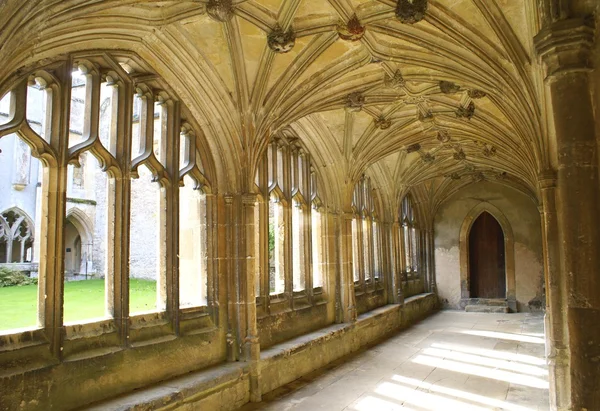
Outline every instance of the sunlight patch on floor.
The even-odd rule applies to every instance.
[[[440,386],[427,382],[405,377],[398,375],[394,375],[392,378],[394,381],[433,392],[460,399],[478,403],[488,406],[499,408],[509,411],[531,411],[531,408],[529,408],[509,403],[505,401],[499,400],[476,394],[460,390]]]
[[[513,353],[502,351],[478,348],[477,347],[454,344],[447,344],[433,343],[431,347],[453,351],[457,351],[487,357],[489,357],[518,362],[532,365],[545,366],[546,364],[545,359],[528,355]]]
[[[526,343],[545,344],[544,338],[534,337],[523,334],[513,334],[493,331],[477,330],[464,330],[460,333],[478,336],[499,339],[522,342]]]
[[[463,374],[468,374],[482,377],[535,388],[548,389],[548,382],[542,379],[517,373],[468,364],[456,361],[437,358],[425,355],[419,355],[412,361],[415,363],[448,370]]]
[[[494,369],[502,369],[535,376],[547,376],[549,371],[531,365],[527,365],[509,361],[489,358],[471,354],[469,354],[436,348],[428,348],[423,350],[423,353],[430,356],[459,361],[466,363],[490,367]]]

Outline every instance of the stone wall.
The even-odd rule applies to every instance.
[[[437,284],[440,300],[444,307],[459,308],[461,293],[460,274],[461,276],[459,238],[462,224],[470,210],[482,202],[488,202],[501,211],[509,221],[514,235],[514,245],[516,288],[516,297],[519,311],[528,311],[532,307],[543,307],[542,299],[543,289],[543,268],[540,215],[537,207],[530,198],[516,190],[493,182],[482,182],[468,186],[458,192],[442,205],[436,215],[435,222],[435,261]]]

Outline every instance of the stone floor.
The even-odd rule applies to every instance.
[[[406,410],[458,410],[462,411],[481,410],[548,410],[548,389],[547,370],[544,358],[543,316],[530,314],[490,314],[442,311],[389,339],[357,354],[338,361],[320,370],[264,396],[262,403],[245,405],[242,411],[263,410],[338,410],[361,411]]]

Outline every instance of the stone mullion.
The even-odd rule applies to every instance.
[[[429,247],[427,251],[427,255],[426,257],[428,262],[429,268],[429,292],[437,293],[436,277],[435,266],[435,239],[434,234],[435,236],[434,230],[430,228],[428,231],[429,243]]]
[[[357,254],[358,274],[358,284],[354,285],[357,288],[361,290],[365,282],[364,257],[364,247],[363,224],[363,220],[361,216],[357,216],[356,221],[356,228],[357,232],[355,233],[357,244]],[[350,246],[353,253],[354,251],[351,241]],[[354,234],[350,230],[351,235]]]
[[[113,282],[112,287],[107,283],[107,292],[112,294],[112,298],[108,294],[107,297],[112,304],[112,313],[119,335],[119,339],[122,346],[127,346],[129,342],[129,272],[131,181],[132,121],[133,111],[133,85],[127,81],[113,89],[113,97],[117,104],[113,104],[113,123],[110,136],[115,140],[108,145],[114,148],[115,157],[122,170],[122,174],[115,177],[113,181],[109,183],[113,187],[107,198],[108,212],[113,215],[107,216],[107,221],[112,217],[113,237],[109,252],[114,256],[112,260]]]
[[[56,163],[44,167],[42,189],[42,216],[46,216],[42,221],[41,231],[45,236],[41,243],[39,273],[39,307],[43,307],[43,315],[40,319],[50,344],[49,348],[52,355],[57,358],[61,358],[64,292],[64,227],[66,212],[66,197],[68,166],[68,148],[71,90],[71,64],[66,64],[60,71],[62,83],[59,92],[60,104],[53,104],[53,109],[59,114],[52,117],[52,122],[50,144],[57,154]],[[24,101],[19,103],[26,104]]]
[[[567,317],[570,356],[571,396],[571,408],[576,410],[595,409],[600,402],[600,369],[596,360],[600,355],[600,329],[597,322],[600,317],[600,256],[599,207],[597,145],[595,133],[595,119],[590,91],[591,52],[594,42],[594,28],[591,20],[571,19],[557,22],[543,29],[536,37],[536,46],[546,65],[549,96],[551,100],[558,158],[557,189],[557,215],[559,244],[561,244],[561,270],[566,279],[568,296]]]
[[[380,228],[379,231],[380,242],[379,240],[380,248],[380,281],[386,292],[386,301],[390,302],[389,299],[391,293],[388,285],[392,282],[391,277],[393,271],[392,266],[393,266],[391,249],[392,245],[391,236],[392,228],[392,224],[388,222],[383,223],[379,223]]]
[[[339,260],[340,268],[340,286],[341,320],[344,322],[353,322],[357,319],[357,314],[355,296],[355,289],[353,277],[353,271],[352,222],[355,216],[351,213],[344,213],[340,219],[340,227],[339,244],[340,256]]]
[[[259,249],[260,253],[259,274],[260,299],[258,303],[261,306],[264,313],[268,313],[270,297],[269,258],[269,192],[268,188],[269,184],[268,171],[269,169],[267,149],[263,155],[263,160],[259,163],[258,170],[258,185],[261,195],[261,200],[258,204],[259,210],[259,240]]]
[[[429,287],[429,265],[426,258],[427,252],[429,246],[428,241],[428,234],[427,230],[418,230],[418,236],[420,245],[418,257],[419,262],[422,268],[421,276],[423,283],[424,291],[428,291]]]
[[[241,266],[241,273],[245,274],[240,277],[240,299],[239,303],[244,306],[246,320],[245,333],[243,342],[244,346],[244,359],[250,363],[250,398],[252,402],[258,402],[261,400],[260,377],[260,348],[258,334],[255,288],[254,287],[256,275],[260,275],[258,268],[256,250],[256,225],[254,208],[256,205],[256,196],[253,194],[246,194],[242,196],[242,225],[239,238],[242,242],[239,263]]]
[[[366,266],[369,268],[371,288],[374,288],[375,280],[374,282],[375,267],[374,260],[375,244],[373,232],[373,221],[370,215],[366,218],[367,224],[367,248],[367,258],[368,260]],[[365,290],[369,289],[366,282],[366,270],[365,272]]]
[[[401,222],[399,225],[399,242],[400,264],[400,274],[401,278],[400,285],[402,289],[402,283],[408,281],[408,268],[406,265],[406,244],[405,227]]]
[[[401,258],[401,244],[400,231],[401,227],[397,220],[391,226],[391,240],[390,249],[392,264],[390,268],[390,280],[389,291],[390,289],[389,301],[393,303],[401,304],[403,303],[402,282],[402,265],[400,260]]]
[[[560,259],[559,238],[556,207],[556,176],[551,170],[540,177],[540,185],[542,197],[542,208],[541,212],[542,224],[544,266],[546,286],[546,304],[545,323],[546,351],[550,373],[549,377],[550,387],[550,401],[552,409],[567,409],[570,402],[570,384],[567,321],[566,278],[560,271]]]
[[[180,102],[171,100],[163,103],[160,107],[162,111],[161,119],[166,117],[165,124],[161,124],[162,129],[160,154],[162,158],[169,178],[169,183],[165,189],[165,209],[164,213],[166,268],[165,278],[166,308],[174,332],[178,335],[179,329],[179,209],[179,166],[180,144]]]

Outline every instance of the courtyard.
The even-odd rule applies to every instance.
[[[65,292],[64,319],[65,323],[101,318],[105,316],[105,279],[90,279],[92,280],[72,281],[66,282],[64,286]],[[22,286],[0,287],[0,331],[35,326],[37,317],[37,291],[39,287],[35,284]],[[152,311],[156,301],[156,281],[137,279],[130,279],[130,312]]]

